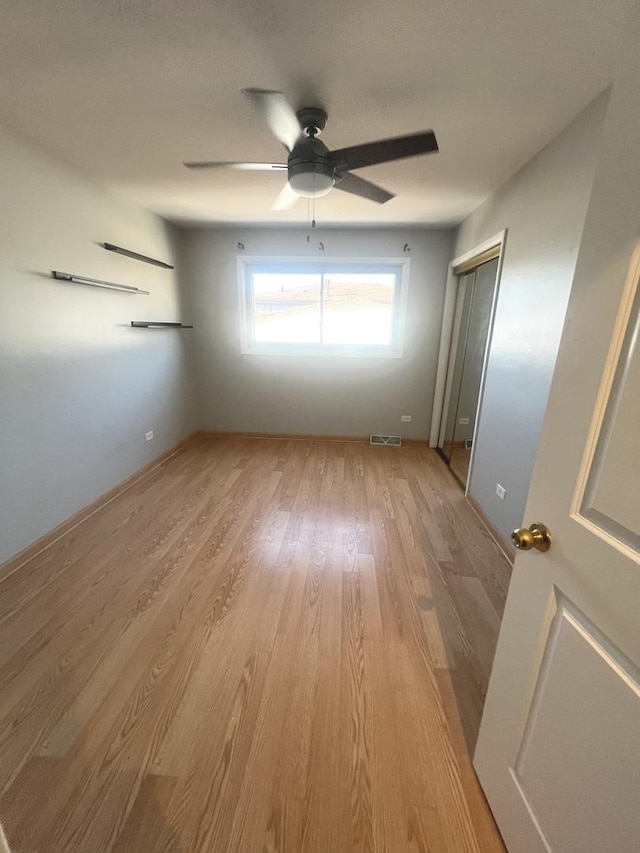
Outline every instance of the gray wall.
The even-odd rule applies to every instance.
[[[189,280],[197,323],[197,374],[202,413],[201,426],[207,430],[338,435],[399,434],[407,438],[428,438],[446,272],[453,248],[452,230],[318,230],[307,245],[305,230],[239,229],[183,231],[181,258]],[[370,359],[327,357],[292,358],[241,354],[236,260],[238,240],[245,244],[247,255],[302,256],[318,255],[318,241],[324,242],[326,256],[401,257],[404,243],[411,246],[411,274],[404,356],[399,359]],[[412,414],[412,424],[400,424],[401,414]]]
[[[507,227],[508,234],[479,421],[469,491],[505,539],[521,523],[563,323],[595,168],[608,94],[599,97],[558,137],[463,222],[458,233],[455,253],[457,257]],[[504,502],[496,496],[497,481],[507,489]]]
[[[109,253],[95,244],[105,240],[169,261],[174,255],[175,233],[161,219],[113,198],[4,131],[0,131],[0,336],[0,564],[179,441],[196,427],[186,332],[154,332],[127,328],[132,319],[182,319],[176,274]],[[150,296],[124,294],[57,282],[46,276],[52,268],[115,281],[151,290]],[[155,440],[145,443],[144,432],[154,430]]]

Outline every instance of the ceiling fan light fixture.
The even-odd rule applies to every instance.
[[[289,175],[289,183],[294,192],[303,197],[314,198],[326,195],[330,192],[334,185],[334,179],[331,175],[318,171],[303,171]]]

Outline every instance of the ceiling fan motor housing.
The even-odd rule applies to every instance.
[[[288,159],[288,179],[292,189],[299,195],[306,197],[318,197],[328,194],[336,181],[334,164],[329,151],[324,144],[313,136],[302,138],[297,142]]]
[[[322,109],[318,107],[304,107],[297,111],[296,115],[303,132],[307,136],[318,136],[325,129],[328,117],[326,112]]]

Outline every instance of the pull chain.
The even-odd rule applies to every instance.
[[[306,239],[306,243],[310,243],[310,229],[316,229],[315,210],[315,172],[312,179],[312,195],[307,197],[307,227],[308,231]]]

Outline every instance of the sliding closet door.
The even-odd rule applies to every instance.
[[[441,437],[440,448],[450,464],[454,449],[458,404],[462,382],[468,329],[473,297],[475,269],[466,274],[459,276],[452,342],[450,357],[447,388],[445,400],[446,414],[443,433]]]
[[[458,305],[460,322],[455,339],[455,352],[442,448],[452,470],[463,483],[467,481],[478,407],[484,361],[498,268],[498,259],[494,258],[459,278]]]

